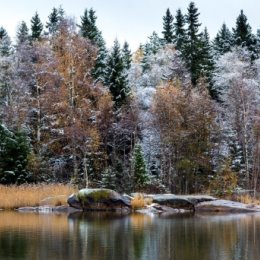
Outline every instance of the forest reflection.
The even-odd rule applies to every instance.
[[[128,215],[93,213],[67,215],[17,213],[13,212],[0,212],[0,259],[10,260],[23,259],[29,260],[42,259],[62,259],[123,260],[137,260],[141,259],[158,260],[172,259],[193,260],[210,260],[238,259],[249,260],[260,259],[260,215],[216,215],[212,216],[206,215],[184,216],[149,216],[141,214]]]

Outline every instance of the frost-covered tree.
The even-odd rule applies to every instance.
[[[174,19],[171,13],[169,8],[167,8],[165,15],[164,17],[163,15],[163,29],[162,33],[163,35],[163,39],[166,44],[173,43],[173,19]]]
[[[218,89],[224,108],[224,116],[225,127],[222,131],[225,133],[226,137],[232,164],[232,168],[239,174],[239,184],[246,188],[250,188],[254,157],[254,152],[258,144],[255,138],[254,126],[257,124],[259,107],[259,99],[260,95],[259,90],[259,81],[256,76],[258,73],[258,59],[253,65],[251,59],[251,53],[245,48],[236,48],[220,57],[216,64],[216,71],[214,79],[216,88]]]
[[[233,39],[231,31],[229,29],[225,23],[224,22],[221,28],[217,34],[213,42],[213,45],[216,56],[223,55],[223,54],[228,52],[231,51],[232,45],[233,47]]]
[[[34,16],[32,17],[31,22],[31,36],[32,40],[39,40],[41,36],[43,29],[43,25],[37,12],[36,12]]]
[[[29,30],[26,23],[23,21],[22,21],[19,26],[17,30],[16,36],[17,40],[17,45],[19,45],[29,40]]]
[[[59,9],[54,7],[52,10],[52,11],[48,17],[48,20],[46,24],[46,27],[48,30],[49,35],[54,35],[58,29],[59,26],[61,22],[64,18],[64,11],[61,6]]]
[[[119,109],[125,102],[129,94],[129,89],[128,85],[127,78],[124,61],[122,56],[122,52],[118,40],[115,40],[111,51],[108,57],[106,73],[105,80],[105,85],[109,87],[110,92],[112,95],[115,105],[115,109]]]
[[[1,139],[0,146],[0,183],[5,184],[19,184],[31,181],[31,175],[26,168],[28,163],[28,157],[30,150],[28,141],[23,133],[18,131],[14,132],[9,130],[2,124],[0,124],[0,141]]]

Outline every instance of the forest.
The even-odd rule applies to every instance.
[[[0,184],[49,183],[72,183],[81,187],[101,187],[114,189],[120,192],[141,191],[154,192],[170,192],[180,194],[207,192],[222,195],[241,189],[259,191],[260,185],[260,29],[254,34],[243,9],[238,15],[233,28],[229,29],[226,24],[221,25],[218,34],[211,40],[207,28],[202,28],[199,17],[200,13],[194,2],[190,2],[186,10],[166,10],[162,20],[162,31],[152,33],[137,50],[131,51],[127,41],[121,46],[116,38],[112,47],[108,48],[97,24],[97,13],[91,8],[85,9],[77,24],[61,7],[52,9],[47,21],[43,24],[37,11],[32,17],[30,26],[22,21],[18,27],[15,42],[12,42],[5,28],[0,27]]]

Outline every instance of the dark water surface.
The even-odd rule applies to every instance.
[[[5,212],[0,212],[0,260],[38,260],[75,260],[79,259],[92,260],[168,260],[172,259],[181,260],[260,260],[260,215],[222,215],[168,216],[162,217],[137,214],[127,216],[95,213],[67,215],[44,214]]]

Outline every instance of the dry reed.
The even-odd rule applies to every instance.
[[[0,185],[0,198],[1,196],[0,205],[0,209],[13,209],[21,207],[33,207],[41,205],[46,205],[55,206],[62,205],[66,204],[67,197],[77,190],[73,187],[68,185],[58,184],[41,184],[39,185],[28,185],[14,186],[16,185],[8,186]]]
[[[145,208],[147,205],[151,204],[152,200],[151,198],[145,198],[143,194],[139,193],[138,194],[137,193],[133,199],[132,198],[131,205],[134,210],[139,209]]]

